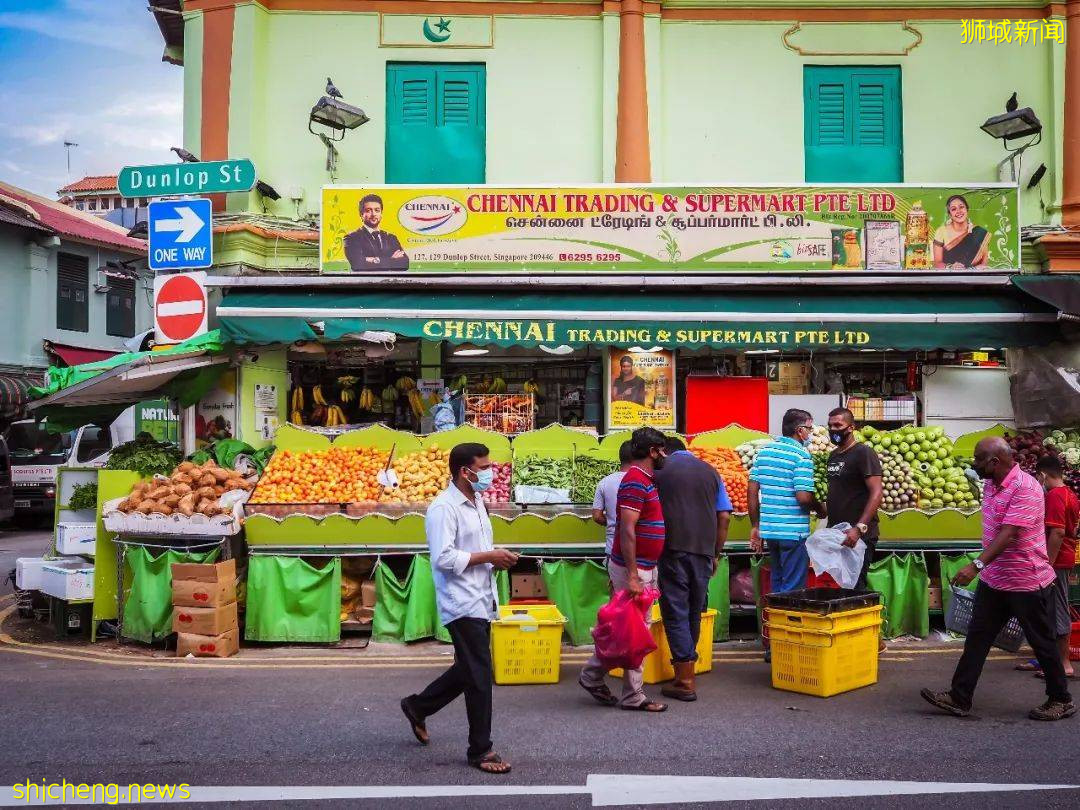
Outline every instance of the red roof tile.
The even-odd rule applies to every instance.
[[[116,175],[109,175],[107,176],[88,176],[67,185],[58,190],[58,194],[69,192],[110,191],[116,191],[117,187],[118,179]]]
[[[0,182],[0,196],[6,196],[31,207],[41,223],[57,232],[61,237],[114,247],[130,254],[145,255],[147,251],[147,243],[143,240],[128,237],[126,229],[91,214],[85,213],[11,185]]]

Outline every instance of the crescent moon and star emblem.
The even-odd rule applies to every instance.
[[[423,24],[423,35],[429,41],[435,43],[439,43],[447,41],[451,36],[450,25],[453,20],[448,20],[440,16],[438,22],[432,26],[431,18],[426,18]]]

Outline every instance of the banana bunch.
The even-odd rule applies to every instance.
[[[356,392],[351,388],[341,388],[339,397],[341,402],[344,404],[348,404],[356,400]]]
[[[327,407],[327,413],[325,425],[327,427],[341,426],[347,424],[347,420],[341,408],[336,405],[331,405]]]
[[[296,409],[294,408],[291,412],[289,420],[293,424],[300,425],[304,424],[303,419],[303,414],[302,410]]]
[[[523,385],[523,391],[527,394],[538,394],[541,392],[541,388],[534,380],[528,380]]]
[[[358,402],[361,409],[370,410],[375,410],[377,406],[378,401],[373,391],[370,388],[366,387],[360,393]]]
[[[337,383],[340,387],[347,388],[355,387],[360,380],[361,379],[355,376],[348,375],[337,378]]]
[[[388,386],[382,391],[381,398],[384,404],[392,406],[397,402],[398,396],[398,389],[393,386]]]
[[[425,405],[419,391],[414,388],[409,391],[407,396],[410,407],[416,417],[421,418],[425,415],[426,411]]]
[[[468,387],[468,379],[466,375],[462,374],[449,383],[448,388],[453,391],[465,391]]]
[[[415,389],[416,385],[415,380],[407,376],[402,376],[394,383],[397,390],[401,392],[407,392]]]
[[[305,405],[304,398],[304,392],[302,386],[297,385],[292,392],[290,410],[295,413],[303,410]]]
[[[495,376],[490,387],[490,393],[495,394],[499,394],[506,393],[507,389],[507,384],[503,378]]]
[[[315,404],[326,406],[329,405],[323,395],[321,385],[316,385],[312,387],[312,397]]]

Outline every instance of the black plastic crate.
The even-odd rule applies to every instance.
[[[851,589],[819,588],[811,588],[784,592],[765,594],[766,606],[822,614],[828,614],[877,605],[880,603],[880,594],[874,591],[862,591]]]

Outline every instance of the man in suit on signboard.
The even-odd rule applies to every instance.
[[[403,271],[409,269],[409,259],[396,236],[380,229],[383,212],[383,201],[377,194],[368,194],[361,199],[359,207],[363,223],[362,227],[346,236],[344,240],[344,252],[353,272]]]

